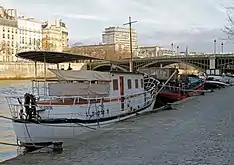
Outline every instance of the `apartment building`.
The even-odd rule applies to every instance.
[[[129,28],[115,27],[108,27],[107,29],[106,27],[102,35],[102,43],[105,44],[114,44],[123,45],[125,51],[130,51],[130,32]],[[135,30],[133,28],[132,31],[132,46],[133,52],[137,47],[138,43],[137,42],[137,34]]]
[[[23,16],[18,18],[18,51],[22,51],[37,50],[41,50],[42,48],[42,22],[38,21],[33,18],[26,18]]]
[[[17,38],[18,30],[17,17],[17,13],[15,9],[4,9],[4,8],[0,6],[0,61],[15,61],[17,60],[15,56],[14,56],[17,50],[17,45],[16,47],[18,40],[18,36]]]
[[[48,21],[42,24],[42,49],[47,50],[53,51],[57,51],[61,52],[68,47],[68,30],[65,24],[65,23],[60,20],[55,20],[51,21]]]

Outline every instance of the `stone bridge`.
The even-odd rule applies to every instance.
[[[207,69],[229,69],[234,70],[234,53],[229,53],[231,54],[210,54],[182,56],[183,55],[177,56],[165,56],[150,58],[135,59],[133,60],[134,70],[136,70],[140,68],[149,67],[163,67],[167,65],[178,63],[183,63],[193,67],[201,71],[205,71]],[[94,62],[89,64],[90,66],[93,70],[106,70],[110,69],[111,64],[118,69],[121,70],[126,71],[124,70],[129,70],[129,60],[121,60],[123,61],[103,62],[99,62],[101,63]]]

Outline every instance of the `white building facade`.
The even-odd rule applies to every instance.
[[[67,48],[68,46],[68,29],[65,24],[65,23],[60,20],[52,20],[50,21],[44,22],[42,28],[42,48],[45,50],[56,51],[61,52]]]
[[[113,27],[108,27],[107,29],[106,27],[102,35],[102,43],[107,44],[114,44],[123,45],[123,49],[126,51],[130,51],[130,30],[129,28]],[[138,45],[137,40],[137,34],[135,30],[133,29],[131,30],[132,34],[132,50],[135,51]]]
[[[42,22],[37,21],[33,18],[29,18],[19,17],[18,20],[18,50],[19,52],[33,50],[41,50],[42,48]]]
[[[16,10],[12,9],[4,9],[4,8],[0,6],[0,61],[16,61],[15,53],[17,52],[17,48],[16,47],[18,40],[17,36],[18,30],[17,32],[18,26],[16,17]]]

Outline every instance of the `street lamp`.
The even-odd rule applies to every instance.
[[[179,55],[179,46],[177,46],[177,55]]]
[[[221,53],[223,53],[223,51],[224,45],[222,41],[221,46]]]
[[[173,42],[171,45],[172,50],[173,52],[174,46]]]
[[[217,42],[215,38],[214,43],[214,54],[216,54],[216,42]]]

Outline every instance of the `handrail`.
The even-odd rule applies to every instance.
[[[17,118],[19,117],[19,113],[22,108],[23,108],[21,104],[20,103],[16,104],[15,104],[10,101],[8,104],[10,109],[11,115],[13,118]],[[60,116],[58,115],[62,116],[66,115],[67,116],[71,115],[73,116],[77,115],[82,116],[87,116],[84,114],[79,113],[79,111],[77,112],[69,112],[71,113],[64,111],[60,113],[47,114],[49,115],[44,117],[46,118],[50,118],[50,116]],[[148,97],[148,98],[144,105],[141,106],[145,106],[151,103],[154,99],[155,98],[151,96],[153,95],[149,96]],[[112,107],[112,106],[116,106],[116,104],[119,104],[122,100],[119,99],[117,103],[116,100],[114,105],[110,105],[109,104],[108,109]],[[51,107],[55,107],[55,105],[51,105],[47,104],[49,105],[44,105],[41,107],[47,107],[47,106]],[[102,110],[101,109],[100,105],[102,105],[101,100],[99,104],[98,105],[98,109],[99,107],[98,111]],[[114,110],[114,108],[112,112],[116,112],[119,110]],[[137,98],[137,100],[139,99],[143,99],[141,98]],[[130,107],[126,107],[127,110]],[[87,108],[87,105],[86,106]],[[89,105],[88,106],[89,108]]]
[[[71,99],[78,98],[86,100],[101,99],[105,99],[116,98],[114,97],[107,97],[109,96],[103,97],[92,97],[94,98],[89,97],[75,96],[46,96],[42,95],[41,97],[40,95],[35,97],[42,99],[40,98],[51,99],[49,98],[57,99]],[[8,98],[24,98],[24,96],[20,95],[6,95],[3,97]],[[152,91],[150,90],[148,91],[140,92],[132,94],[130,95],[139,95],[147,93],[149,93]],[[129,97],[129,93],[128,95],[124,95],[123,97]]]

